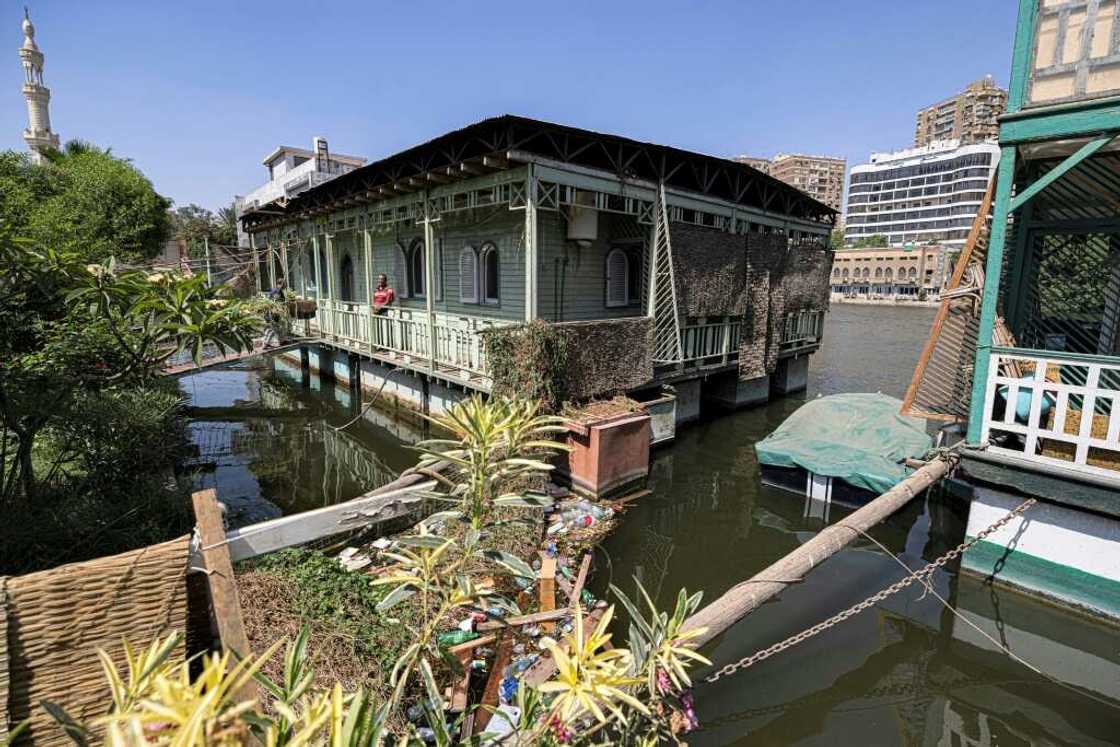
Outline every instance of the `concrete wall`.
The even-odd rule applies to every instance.
[[[779,360],[771,377],[771,390],[778,394],[787,394],[807,389],[809,356],[804,354],[799,356]]]

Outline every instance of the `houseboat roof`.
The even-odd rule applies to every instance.
[[[285,205],[269,204],[241,216],[248,227],[281,219],[305,216],[320,209],[381,199],[378,188],[390,186],[395,193],[415,191],[456,178],[468,178],[479,171],[474,167],[505,168],[511,162],[541,160],[608,172],[630,181],[665,185],[753,208],[807,220],[831,222],[837,211],[794,187],[745,164],[722,158],[599,132],[507,114],[482,120],[356,169],[298,195]]]

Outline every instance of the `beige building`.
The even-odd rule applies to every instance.
[[[841,158],[800,154],[779,154],[772,159],[768,159],[746,156],[738,156],[734,160],[746,164],[775,177],[839,211],[843,210],[843,195],[846,172],[846,160]]]
[[[874,248],[841,250],[836,253],[831,278],[833,299],[838,301],[868,299],[917,300],[923,297],[928,300],[936,299],[950,274],[955,253],[940,245],[925,245],[900,248]]]
[[[734,161],[747,165],[769,175],[771,168],[771,159],[741,155],[733,158]]]
[[[916,118],[915,147],[921,147],[936,141],[955,139],[966,145],[996,139],[999,133],[997,118],[1005,110],[1008,92],[997,86],[990,75],[969,84],[960,94],[920,110]]]

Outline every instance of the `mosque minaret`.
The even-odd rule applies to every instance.
[[[51,130],[49,112],[50,90],[43,85],[43,66],[44,56],[34,40],[35,30],[25,7],[25,15],[22,25],[24,40],[19,52],[25,76],[22,91],[27,103],[28,113],[28,128],[24,130],[23,136],[28,145],[33,162],[41,163],[43,159],[43,151],[47,149],[57,149],[60,143],[59,136]]]

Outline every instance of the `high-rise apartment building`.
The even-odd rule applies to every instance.
[[[1005,110],[1008,94],[1006,90],[998,87],[990,75],[969,84],[961,93],[919,111],[916,118],[915,147],[921,147],[936,141],[955,139],[966,144],[996,139],[998,135],[997,117]]]
[[[745,155],[741,155],[733,158],[734,161],[748,165],[764,173],[770,174],[771,163],[770,159],[758,157],[754,157]]]
[[[773,176],[837,210],[842,210],[846,160],[841,158],[800,154],[779,154],[772,159],[768,159],[746,156],[738,156],[734,160],[744,163]]]
[[[871,154],[870,163],[853,166],[848,192],[845,243],[850,246],[873,236],[883,236],[889,246],[902,246],[909,243],[923,244],[933,242],[950,247],[963,245],[999,159],[999,145],[991,141],[962,145],[955,139],[895,152]]]

